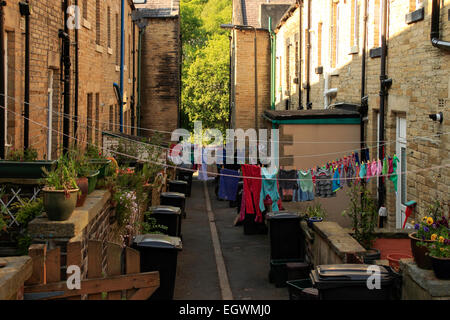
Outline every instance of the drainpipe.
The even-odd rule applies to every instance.
[[[368,110],[368,98],[366,95],[366,62],[367,40],[367,14],[368,0],[364,0],[364,13],[363,20],[364,18],[363,39],[362,59],[361,80],[361,107],[360,111],[361,125],[360,135],[361,147],[361,156],[365,147],[365,129],[364,120],[367,116]]]
[[[308,0],[307,24],[307,59],[306,70],[307,80],[306,86],[307,94],[306,98],[307,102],[307,109],[312,109],[312,103],[310,100],[310,68],[311,44],[310,40],[311,16],[311,0]]]
[[[388,95],[387,91],[392,84],[392,79],[388,79],[386,72],[387,40],[386,42],[387,30],[387,8],[388,0],[383,0],[382,15],[382,51],[381,55],[380,78],[380,116],[379,135],[379,139],[381,146],[379,150],[379,159],[384,159],[385,153],[385,125],[384,121],[385,117],[385,107],[387,96]],[[379,207],[384,206],[385,200],[385,190],[384,181],[383,177],[378,177],[378,203]],[[380,227],[383,227],[383,219],[380,219]]]
[[[133,92],[131,98],[131,124],[132,122],[131,129],[131,135],[135,134],[135,101],[136,79],[136,57],[135,53],[136,49],[135,42],[136,37],[135,36],[135,22],[132,22],[133,30],[132,29],[133,36],[132,38],[133,46]]]
[[[64,68],[64,89],[63,126],[63,152],[66,153],[69,147],[70,121],[69,117],[70,113],[70,69],[71,65],[70,56],[70,40],[68,26],[66,22],[68,18],[68,12],[67,14],[68,4],[68,0],[64,0],[63,8],[64,12],[64,30],[59,30],[59,37],[62,38],[63,44],[63,48],[62,53]]]
[[[330,104],[329,97],[333,95],[336,95],[338,91],[338,88],[329,88],[330,76],[330,75],[327,71],[324,76],[324,109],[328,109]]]
[[[255,91],[255,130],[259,129],[258,128],[258,80],[257,53],[257,31],[255,27],[253,27],[254,31],[254,65],[255,63],[254,71],[254,75],[255,81],[254,79]]]
[[[431,25],[431,36],[430,34],[432,45],[438,48],[445,50],[450,50],[450,42],[439,39],[440,35],[439,29],[440,15],[440,0],[433,0],[432,4]]]
[[[24,114],[23,112],[24,120],[24,150],[29,149],[29,114],[30,92],[30,8],[28,0],[25,2],[20,2],[19,5],[21,15],[25,17],[25,57],[24,92]]]
[[[304,109],[302,101],[302,85],[301,87],[302,81],[302,39],[303,41],[302,32],[302,16],[303,0],[298,0],[299,16],[299,55],[298,60],[299,58],[298,69],[298,81],[299,101],[298,110],[302,110]]]
[[[75,30],[75,87],[74,96],[75,94],[74,109],[74,121],[73,136],[77,138],[78,124],[78,115],[79,109],[78,111],[79,101],[79,42],[78,44],[79,38],[79,34],[78,27],[76,27]],[[75,0],[75,4],[78,9],[78,0]],[[76,146],[78,142],[76,138],[74,142]],[[78,22],[80,17],[76,16],[76,18]]]
[[[120,70],[120,124],[120,132],[123,133],[123,104],[124,84],[124,65],[125,43],[125,24],[124,26],[125,20],[125,0],[121,0],[121,49]]]
[[[271,43],[271,84],[270,88],[271,98],[271,110],[275,110],[275,83],[276,57],[276,34],[273,32],[272,27],[272,19],[270,16],[268,19],[269,34]]]
[[[6,6],[6,1],[0,1],[0,107],[1,105],[0,112],[0,159],[5,159],[6,152],[5,151],[5,113],[6,115],[5,102],[6,99],[5,94],[5,64],[4,29],[4,11],[3,7]]]
[[[137,78],[137,135],[140,136],[141,134],[141,128],[140,130],[141,124],[141,62],[142,42],[142,38],[144,31],[143,29],[139,29],[138,44],[138,64],[137,73],[138,71]]]

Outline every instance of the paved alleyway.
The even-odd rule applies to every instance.
[[[288,300],[288,293],[286,288],[277,288],[268,281],[270,247],[267,235],[258,235],[248,236],[244,235],[242,227],[234,227],[233,223],[236,216],[236,208],[229,208],[228,202],[216,200],[213,180],[207,184],[213,213],[215,217],[215,221],[220,240],[220,245],[226,268],[230,287],[235,300]],[[178,257],[177,279],[174,299],[202,300],[215,299],[222,299],[221,291],[209,224],[206,204],[202,182],[194,180],[192,192],[192,197],[187,199],[187,219],[183,221],[182,231],[183,235],[183,250]]]

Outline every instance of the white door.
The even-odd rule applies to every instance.
[[[396,154],[399,159],[399,162],[397,166],[398,181],[397,183],[398,187],[396,195],[396,228],[401,229],[405,218],[405,212],[406,208],[405,204],[407,201],[407,191],[406,189],[407,185],[406,181],[407,177],[406,173],[407,167],[407,161],[406,156],[407,152],[406,129],[406,118],[397,117],[396,140]]]

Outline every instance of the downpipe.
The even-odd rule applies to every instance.
[[[450,43],[449,41],[445,41],[440,39],[440,33],[439,29],[440,19],[440,0],[433,0],[432,4],[431,25],[431,32],[430,36],[432,45],[435,47],[445,50],[450,51]]]

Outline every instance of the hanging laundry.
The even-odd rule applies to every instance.
[[[369,161],[366,165],[366,173],[365,171],[366,182],[368,182],[372,176],[373,175],[372,170],[372,165]]]
[[[399,159],[396,155],[394,155],[393,160],[393,173],[390,177],[390,179],[393,183],[394,185],[394,189],[397,194],[398,187],[397,189],[398,178],[398,175],[397,170]]]
[[[378,159],[377,164],[377,175],[378,177],[382,175],[382,163],[380,159]]]
[[[365,166],[367,165],[364,163],[362,163],[361,166],[361,168],[359,172],[359,176],[362,181],[365,178],[367,174],[367,167],[371,167],[369,165]]]
[[[297,189],[297,171],[295,170],[280,170],[279,173],[278,177],[282,195],[283,195],[283,199],[286,200],[292,199],[293,193],[294,190]]]
[[[231,170],[225,169],[220,170],[221,176],[220,175],[219,193],[219,198],[225,200],[232,201],[236,201],[236,199],[240,177],[240,175],[238,171]]]
[[[334,172],[332,184],[332,191],[335,192],[341,189],[340,178],[339,169],[340,168],[336,167]]]
[[[261,168],[255,165],[247,165],[243,164],[242,167],[242,174],[244,178],[244,191],[243,200],[245,197],[245,214],[256,214],[255,221],[258,222],[262,222],[262,213],[259,206],[262,182],[261,181]],[[254,177],[256,179],[250,179]]]
[[[393,167],[393,159],[390,157],[389,156],[388,163],[389,167],[388,174],[390,175],[394,172]]]
[[[384,158],[383,163],[382,171],[382,175],[385,176],[388,174],[389,168],[388,162],[387,158]]]
[[[316,180],[316,197],[328,198],[329,197],[335,197],[336,193],[332,191],[332,180],[333,170],[331,169],[324,169],[322,168],[317,171]]]
[[[360,166],[360,161],[358,152],[357,151],[354,155],[354,160],[357,166]]]
[[[346,174],[345,176],[348,188],[349,187],[351,187],[353,179],[354,179],[355,175],[355,171],[354,164],[350,162],[348,165]]]
[[[295,202],[299,202],[310,201],[314,200],[314,187],[311,170],[305,171],[300,170],[299,172],[298,170],[298,178],[297,183],[298,189],[294,190],[294,194],[293,201]]]
[[[264,201],[268,195],[272,202],[272,212],[278,212],[279,208],[277,203],[280,198],[278,191],[277,176],[277,170],[274,169],[270,171],[268,168],[261,168],[261,175],[263,179],[261,188],[259,208],[261,211],[265,211],[265,206]]]

